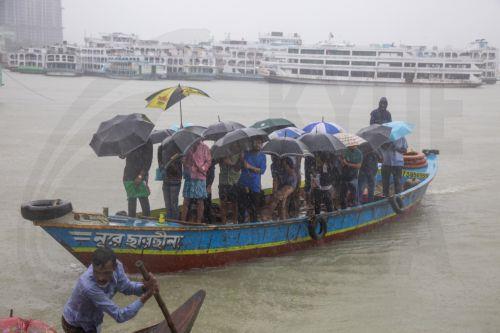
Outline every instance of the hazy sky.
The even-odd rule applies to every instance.
[[[235,1],[219,0],[206,1],[196,0],[179,1],[159,0],[62,0],[64,9],[63,16],[65,39],[77,42],[82,41],[84,33],[95,36],[102,32],[117,32],[136,33],[142,38],[154,38],[166,32],[182,28],[203,28],[211,31],[216,40],[224,39],[225,35],[230,32],[232,38],[243,38],[256,41],[259,32],[275,31],[298,32],[306,43],[313,43],[327,38],[329,32],[333,33],[336,39],[349,41],[359,44],[365,44],[379,42],[389,42],[462,47],[474,39],[487,38],[493,46],[500,47],[500,0],[453,1],[449,0],[378,0],[374,1],[348,0],[339,1],[331,0],[282,1],[260,0]]]

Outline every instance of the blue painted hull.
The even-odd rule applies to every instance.
[[[80,221],[76,221],[72,215],[55,220],[35,223],[40,226],[77,258],[87,266],[90,262],[91,254],[97,247],[104,246],[112,247],[129,272],[135,272],[134,262],[139,259],[144,261],[152,272],[173,272],[196,268],[215,267],[239,261],[268,256],[273,256],[318,245],[362,231],[384,222],[388,222],[410,213],[422,199],[437,170],[437,157],[430,154],[428,167],[414,171],[406,170],[404,175],[408,178],[420,178],[422,182],[399,195],[405,208],[403,213],[397,214],[387,199],[344,210],[326,214],[326,233],[320,241],[312,239],[308,229],[309,222],[307,216],[281,221],[260,222],[235,225],[219,225],[187,226],[172,222],[160,224],[155,221],[115,216],[110,217],[106,224],[89,219],[88,223],[80,217]]]

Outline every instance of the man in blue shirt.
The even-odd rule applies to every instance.
[[[382,97],[379,102],[379,107],[371,112],[370,117],[370,125],[375,124],[382,124],[387,123],[392,121],[392,117],[390,112],[387,110],[388,102],[386,98],[387,97]]]
[[[381,148],[381,152],[383,157],[383,161],[381,170],[383,190],[384,197],[389,197],[390,181],[391,175],[393,176],[394,188],[395,194],[402,192],[402,186],[401,182],[402,178],[402,171],[404,164],[404,159],[403,154],[407,152],[408,145],[406,139],[403,137],[395,141],[384,144]]]
[[[243,164],[238,184],[239,189],[238,208],[238,223],[244,223],[246,214],[248,212],[251,223],[257,221],[257,208],[260,197],[261,187],[261,176],[266,170],[266,156],[261,152],[262,144],[262,139],[255,139],[252,144],[252,150],[244,153]]]
[[[156,279],[150,273],[150,280],[142,282],[133,282],[129,280],[124,271],[122,263],[117,260],[113,251],[106,248],[98,248],[93,254],[92,263],[80,277],[69,299],[64,307],[62,319],[62,327],[66,333],[99,333],[105,312],[119,323],[124,322],[134,317],[150,297],[159,290]],[[141,297],[122,309],[111,300],[117,291],[127,295],[134,295]]]

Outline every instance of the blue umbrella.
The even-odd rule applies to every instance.
[[[192,127],[193,125],[192,123],[188,122],[187,122],[182,125],[182,127],[178,124],[172,124],[170,128],[170,130],[173,130],[175,132],[179,131],[182,128]]]
[[[345,132],[343,128],[335,123],[321,121],[319,122],[315,122],[311,123],[303,128],[303,130],[307,133],[315,133],[330,134],[334,134],[342,132]]]
[[[282,138],[286,137],[287,138],[291,138],[295,139],[305,133],[304,131],[298,128],[294,127],[289,127],[281,129],[280,129],[273,132],[269,135],[269,138]]]
[[[402,121],[392,121],[394,122],[385,123],[382,125],[387,126],[392,128],[390,136],[391,141],[395,141],[403,137],[404,137],[412,132],[415,126],[412,124]]]

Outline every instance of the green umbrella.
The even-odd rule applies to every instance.
[[[282,129],[288,127],[297,127],[293,123],[286,119],[282,118],[269,118],[264,120],[256,122],[256,123],[249,127],[260,129],[264,131],[269,134],[277,130]]]

